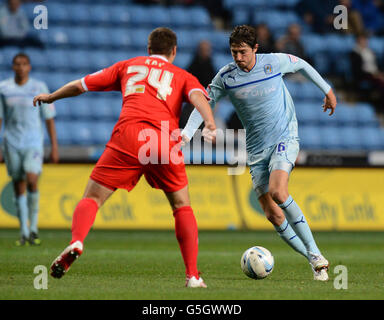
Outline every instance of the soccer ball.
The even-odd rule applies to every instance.
[[[255,246],[246,250],[243,254],[241,258],[241,268],[245,275],[253,279],[263,279],[267,277],[272,271],[274,267],[274,259],[270,251],[263,247],[259,246]]]

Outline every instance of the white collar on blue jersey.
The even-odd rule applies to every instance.
[[[167,62],[169,62],[167,58],[165,56],[159,55],[153,54],[155,55],[150,55],[150,57],[155,58],[159,58]]]

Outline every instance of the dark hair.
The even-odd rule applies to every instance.
[[[17,53],[13,58],[12,63],[13,65],[16,61],[16,59],[20,57],[25,58],[27,59],[29,64],[30,64],[30,59],[28,55],[22,52],[19,52],[21,53]]]
[[[148,47],[151,54],[161,54],[170,55],[173,49],[177,44],[177,37],[175,33],[171,29],[164,27],[160,27],[153,30],[150,34],[148,38]]]
[[[257,43],[257,33],[256,28],[253,27],[248,25],[242,25],[240,26],[236,26],[232,32],[229,39],[229,43],[230,47],[233,44],[240,45],[244,43],[248,45],[252,48],[254,48]]]

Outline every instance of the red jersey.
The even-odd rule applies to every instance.
[[[179,119],[183,102],[189,102],[189,95],[195,90],[200,90],[208,97],[207,93],[196,77],[184,70],[170,63],[162,56],[154,55],[152,56],[142,56],[119,62],[107,68],[95,73],[85,76],[82,80],[82,84],[85,90],[90,91],[121,91],[123,99],[121,114],[115,128],[140,123],[148,123],[157,128],[161,129],[161,121],[168,121],[170,132],[175,129],[179,129]]]

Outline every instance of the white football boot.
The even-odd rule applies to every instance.
[[[195,276],[189,277],[187,275],[186,282],[185,286],[191,288],[196,288],[200,287],[203,288],[207,288],[207,286],[204,282],[204,281],[200,276],[197,280]]]
[[[329,262],[320,254],[315,254],[310,252],[309,255],[310,256],[309,260],[312,270],[314,274],[314,280],[322,281],[326,281],[329,279],[327,271],[328,271],[329,266]]]
[[[79,241],[77,241],[67,247],[53,262],[50,268],[51,272],[51,276],[55,278],[60,278],[67,272],[74,261],[82,254],[83,250],[83,244]]]

